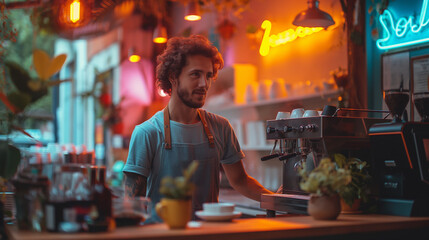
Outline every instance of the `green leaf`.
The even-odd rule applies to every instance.
[[[4,64],[8,67],[10,76],[16,88],[20,91],[26,93],[30,93],[33,91],[29,88],[28,84],[31,80],[31,78],[28,72],[20,65],[14,62],[7,62]]]
[[[9,74],[11,78],[13,83],[20,93],[24,94],[28,94],[30,96],[31,102],[34,102],[46,95],[48,94],[48,90],[46,86],[42,86],[39,90],[35,91],[33,91],[29,86],[29,82],[33,81],[29,73],[20,65],[14,62],[6,62],[5,65],[7,66],[9,70]]]
[[[15,174],[19,164],[21,157],[20,150],[17,148],[9,144],[8,142],[4,141],[0,141],[0,176],[6,179],[12,178]]]
[[[195,172],[197,170],[198,166],[198,161],[194,160],[195,161],[192,161],[190,165],[188,167],[184,172],[184,176],[186,180],[186,181],[190,181],[189,180]]]
[[[197,169],[198,165],[198,161],[192,161],[190,165],[189,165],[187,169],[183,170],[183,176],[180,176],[173,178],[170,176],[165,176],[161,181],[161,185],[159,190],[161,194],[168,198],[173,199],[187,199],[191,197],[194,189],[194,185],[190,181],[190,179]]]
[[[334,158],[335,162],[339,168],[344,168],[346,164],[346,157],[344,155],[340,154],[334,154]]]
[[[25,93],[15,91],[10,93],[7,96],[8,100],[16,107],[21,110],[21,111],[25,109],[25,107],[29,105],[31,102],[31,96]]]

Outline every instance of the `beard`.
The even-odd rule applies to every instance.
[[[204,104],[204,100],[201,102],[196,102],[192,100],[192,93],[187,92],[186,89],[182,89],[180,86],[180,81],[178,84],[178,88],[177,92],[179,97],[183,103],[187,106],[191,108],[201,108]]]

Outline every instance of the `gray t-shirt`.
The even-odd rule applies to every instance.
[[[204,202],[217,202],[219,191],[219,177],[220,163],[225,164],[232,164],[237,162],[244,158],[244,154],[241,150],[233,130],[227,119],[215,114],[200,109],[202,115],[204,115],[210,130],[214,137],[215,143],[215,147],[210,147],[209,142],[201,122],[193,124],[184,124],[170,120],[171,132],[171,139],[172,149],[164,149],[164,126],[163,122],[164,115],[163,111],[159,111],[150,119],[135,127],[131,139],[129,150],[128,158],[123,171],[139,174],[147,177],[147,187],[146,194],[152,201],[154,206],[163,197],[159,192],[160,183],[163,176],[170,176],[174,177],[182,175],[182,171],[189,165],[192,160],[199,160],[199,166],[193,177],[193,181],[196,186],[195,192],[193,196],[193,211],[200,210]],[[159,220],[156,215],[154,220]]]

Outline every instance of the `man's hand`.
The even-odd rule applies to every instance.
[[[129,197],[146,196],[146,192],[147,178],[144,176],[138,174],[127,172],[125,172],[125,196]]]
[[[245,196],[249,198],[261,202],[261,194],[272,194],[272,192],[263,187],[258,181],[247,174],[244,168],[241,160],[233,164],[222,164],[226,175],[229,182],[233,188]]]

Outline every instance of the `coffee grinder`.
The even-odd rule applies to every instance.
[[[373,175],[377,184],[376,194],[378,197],[378,211],[383,214],[403,216],[429,216],[429,103],[429,93],[415,93],[413,96],[413,102],[422,118],[422,122],[408,122],[400,118],[401,117],[409,101],[409,92],[401,89],[384,91],[384,99],[393,117],[392,122],[375,124],[369,129],[369,133],[371,145],[371,150],[373,158]]]

